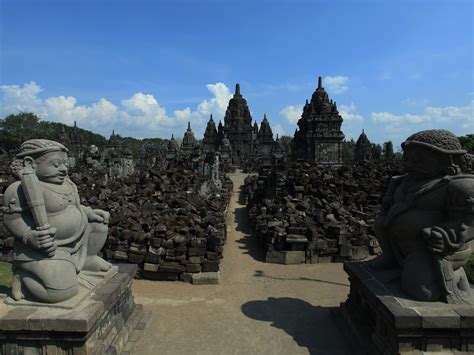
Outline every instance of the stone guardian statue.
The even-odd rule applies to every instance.
[[[465,171],[468,157],[456,136],[445,130],[426,130],[411,135],[402,145],[406,174],[392,179],[375,222],[376,235],[384,254],[368,263],[374,269],[380,270],[401,267],[401,288],[409,296],[422,301],[443,301],[449,303],[463,303],[474,304],[474,297],[463,266],[469,260],[472,251],[470,242],[474,237],[474,175],[467,175]]]
[[[77,294],[79,287],[79,276],[81,271],[100,272],[108,271],[113,266],[97,255],[105,243],[108,230],[109,213],[81,205],[76,185],[67,177],[67,148],[58,142],[42,139],[32,139],[23,143],[11,167],[18,180],[8,187],[4,195],[4,223],[8,231],[14,236],[13,257],[13,271],[12,298],[17,301],[24,298],[47,303],[55,303],[67,300]]]

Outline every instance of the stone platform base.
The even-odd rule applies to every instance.
[[[81,299],[71,307],[56,305],[48,306],[22,303],[17,305],[11,302],[0,302],[0,354],[93,354],[117,354],[123,351],[133,350],[127,342],[130,338],[136,345],[136,336],[134,332],[143,329],[150,316],[144,313],[142,305],[135,304],[131,290],[132,281],[137,269],[136,265],[120,265],[117,273],[92,291],[84,298],[82,294],[78,295]]]
[[[401,291],[399,286],[400,282],[398,270],[383,272],[376,272],[366,266],[364,262],[346,262],[343,269],[348,273],[350,284],[350,293],[346,302],[341,304],[340,312],[350,333],[355,353],[364,354],[415,354],[427,351],[450,353],[474,353],[474,307],[469,305],[456,305],[437,302],[423,302],[412,300]]]

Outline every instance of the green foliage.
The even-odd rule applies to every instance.
[[[343,161],[350,161],[355,159],[355,151],[356,143],[352,138],[348,141],[344,140],[342,143],[342,153]]]
[[[465,136],[458,137],[463,148],[469,152],[470,154],[474,154],[474,134],[469,134]]]
[[[388,141],[383,144],[383,151],[384,159],[387,160],[392,160],[394,157],[393,147],[393,143],[390,141]]]
[[[6,293],[7,290],[11,287],[12,281],[12,275],[11,264],[6,262],[0,261],[0,293]]]
[[[468,262],[464,267],[465,270],[470,283],[474,283],[474,254],[472,254]]]
[[[10,115],[0,120],[0,148],[10,154],[14,153],[24,141],[35,138],[57,140],[64,130],[68,135],[72,132],[74,128],[61,123],[41,121],[41,118],[33,113],[25,113],[24,112],[14,115]],[[90,145],[102,146],[106,143],[106,139],[100,135],[80,128],[76,128],[85,144]]]
[[[396,151],[398,152],[394,153],[393,159],[396,160],[401,160],[403,159],[403,155],[401,151]]]
[[[372,159],[375,160],[380,160],[382,155],[382,146],[379,144],[372,143],[371,147],[372,149]]]

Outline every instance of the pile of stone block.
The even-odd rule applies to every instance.
[[[335,167],[323,166],[308,163],[294,162],[282,168],[269,168],[261,169],[258,175],[247,177],[245,184],[249,217],[257,238],[261,241],[267,262],[286,264],[333,262],[364,259],[371,255],[379,254],[381,250],[375,237],[374,220],[379,209],[390,176],[402,174],[401,162],[362,162]]]
[[[232,181],[225,176],[221,176],[218,183],[201,174],[189,169],[186,164],[177,163],[164,169],[141,170],[121,180],[111,180],[95,169],[82,166],[71,169],[69,174],[71,179],[76,183],[83,205],[110,211],[109,236],[102,252],[105,258],[113,262],[137,264],[139,268],[138,277],[159,280],[181,280],[196,283],[211,283],[216,281],[210,273],[218,273],[222,256],[223,246],[226,240],[226,228],[225,219],[232,188]],[[2,223],[0,223],[0,247],[3,258],[8,259],[14,239],[9,236]],[[6,174],[2,193],[14,180]],[[3,171],[9,171],[6,165]]]
[[[179,167],[170,167],[166,170],[150,170],[137,173],[121,181],[100,181],[92,174],[79,172],[71,174],[72,180],[77,184],[83,204],[110,212],[109,235],[105,246],[102,251],[104,257],[113,262],[125,262],[137,264],[139,268],[139,275],[146,279],[161,280],[180,280],[199,284],[200,277],[198,273],[218,272],[224,244],[226,240],[226,230],[225,219],[232,186],[231,180],[225,177],[221,178],[222,187],[213,189],[203,177]],[[206,184],[205,195],[200,194],[202,184]]]
[[[3,195],[4,192],[7,188],[14,180],[12,176],[8,173],[10,161],[6,158],[0,156],[0,260],[10,260],[11,256],[11,252],[13,244],[13,237],[9,236],[3,224],[3,211],[2,207],[4,202]]]

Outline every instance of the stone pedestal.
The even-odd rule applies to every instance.
[[[399,270],[393,270],[382,272],[376,272],[366,266],[364,262],[346,262],[343,269],[348,273],[350,284],[350,293],[346,302],[341,305],[341,312],[346,324],[349,328],[355,351],[361,354],[401,354],[406,353],[415,354],[424,351],[442,351],[443,353],[474,352],[474,307],[469,305],[456,305],[437,302],[422,302],[413,300],[407,297],[400,289]]]
[[[132,281],[137,269],[136,265],[120,265],[116,273],[108,276],[104,274],[104,280],[95,287],[90,288],[86,287],[92,276],[84,275],[80,293],[70,300],[56,304],[48,304],[25,301],[16,302],[8,298],[0,301],[0,354],[115,354],[125,350],[131,350],[127,340],[136,340],[133,332],[143,328],[148,317],[144,314],[142,306],[135,304],[131,289]]]

